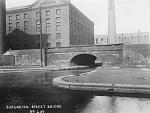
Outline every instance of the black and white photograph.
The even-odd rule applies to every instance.
[[[150,113],[150,0],[0,0],[0,113]]]

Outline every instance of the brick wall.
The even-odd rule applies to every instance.
[[[15,57],[12,55],[1,55],[0,58],[0,66],[11,66],[15,65]]]

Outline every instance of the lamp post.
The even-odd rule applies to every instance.
[[[43,58],[42,45],[42,18],[41,5],[40,8],[39,12],[40,20],[40,49],[41,61],[41,67],[43,67]]]

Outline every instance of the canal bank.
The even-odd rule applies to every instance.
[[[136,68],[122,68],[117,67],[113,68],[102,68],[95,70],[91,72],[81,74],[80,76],[70,75],[59,77],[53,79],[53,85],[57,87],[71,90],[75,90],[92,91],[106,92],[117,93],[122,93],[141,94],[150,94],[150,69]]]

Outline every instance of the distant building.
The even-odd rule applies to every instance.
[[[6,22],[6,35],[8,35],[12,33],[15,29],[19,29],[27,34],[34,35],[39,35],[40,33],[40,27],[41,21],[40,23],[40,18],[41,16],[42,24],[42,34],[47,35],[47,43],[46,41],[47,48],[56,47],[66,47],[76,45],[94,45],[94,23],[80,11],[74,6],[69,2],[66,0],[37,0],[36,2],[31,5],[26,6],[7,9]],[[41,14],[40,16],[40,12],[41,10]]]
[[[149,33],[147,32],[142,32],[138,31],[137,33],[126,33],[118,34],[116,35],[117,39],[117,42],[115,43],[123,43],[127,45],[136,44],[150,44],[150,40]],[[94,44],[97,45],[107,45],[108,43],[108,35],[96,35],[94,39]]]

